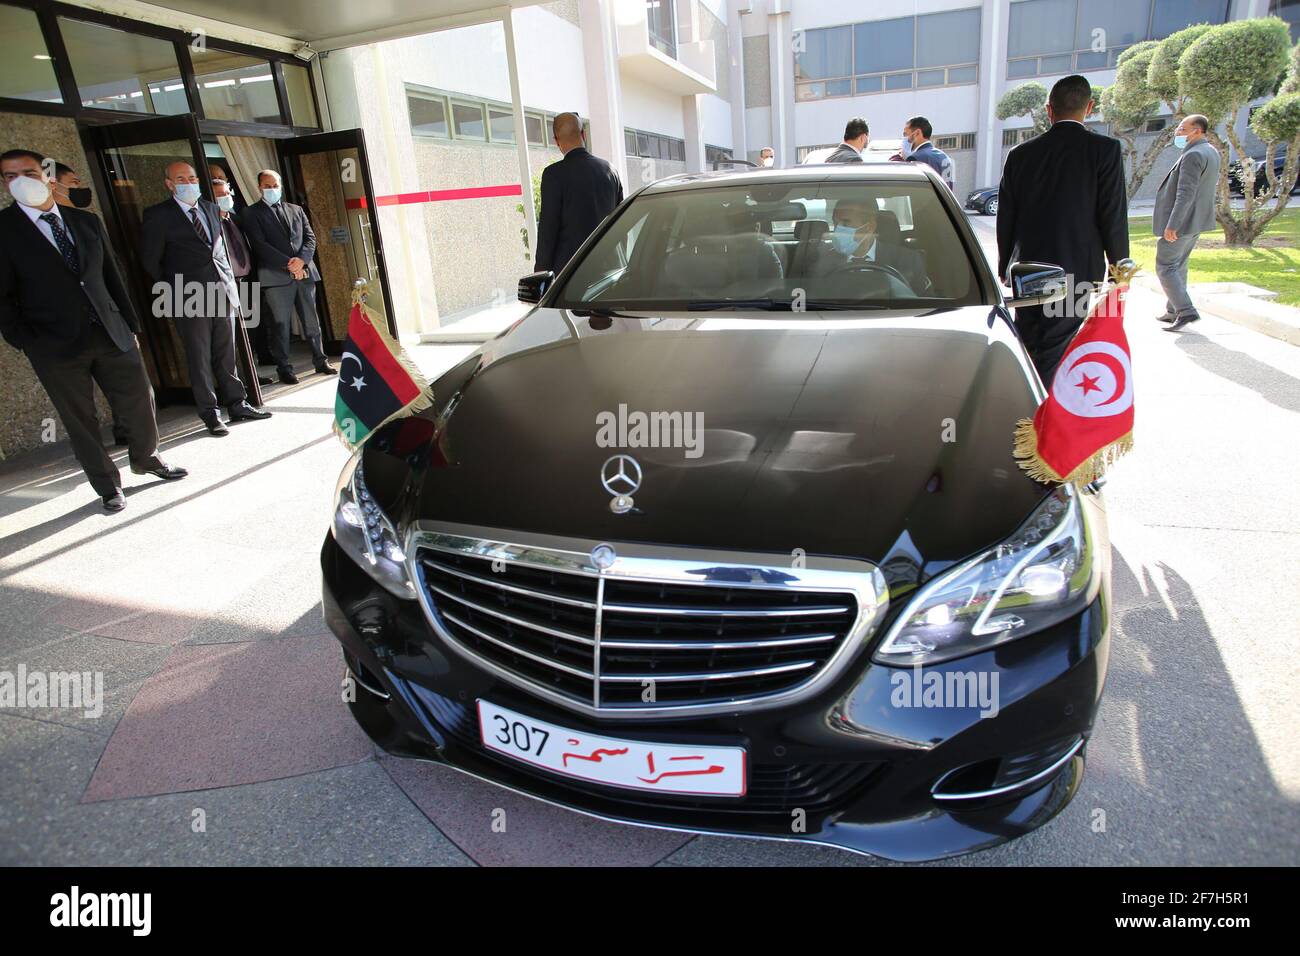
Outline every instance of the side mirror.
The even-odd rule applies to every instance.
[[[1005,303],[1012,309],[1040,305],[1065,298],[1068,292],[1067,276],[1063,268],[1052,264],[1033,262],[1016,262],[1009,267],[1009,278],[1013,297]]]
[[[519,278],[517,295],[520,302],[529,303],[538,303],[554,278],[554,273],[550,271],[540,271]]]

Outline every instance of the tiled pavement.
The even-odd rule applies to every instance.
[[[191,469],[191,477],[172,485],[127,476],[129,507],[121,515],[106,516],[63,447],[0,466],[0,669],[101,671],[105,681],[101,716],[51,708],[0,709],[0,863],[113,864],[482,864],[855,865],[875,862],[828,848],[703,837],[603,823],[509,793],[443,767],[380,756],[356,727],[339,699],[340,655],[321,621],[317,556],[345,449],[329,434],[334,381],[310,378],[270,399],[271,421],[238,424],[224,440],[198,433],[184,409],[166,412],[164,456]],[[1300,756],[1294,748],[1297,578],[1272,571],[1293,565],[1300,517],[1295,436],[1300,404],[1300,351],[1209,318],[1183,337],[1164,335],[1150,320],[1152,296],[1134,293],[1129,324],[1138,372],[1139,450],[1116,469],[1108,494],[1116,551],[1115,640],[1108,686],[1082,792],[1056,822],[1011,845],[957,861],[961,863],[1300,862]],[[432,374],[467,354],[469,346],[415,349],[417,360]],[[1095,830],[1098,809],[1107,813],[1108,829]]]

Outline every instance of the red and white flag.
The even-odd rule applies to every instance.
[[[1121,274],[1091,311],[1056,369],[1049,395],[1033,417],[1017,423],[1014,453],[1022,469],[1039,481],[1083,485],[1099,478],[1114,461],[1132,448],[1134,417],[1131,358],[1123,321],[1128,275]]]

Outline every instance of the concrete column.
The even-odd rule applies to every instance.
[[[517,150],[523,204],[530,250],[536,252],[537,228],[536,212],[532,198],[532,184],[528,151],[527,133],[519,81],[512,11],[508,7],[502,18],[504,33],[508,73],[517,143]]]
[[[731,94],[730,101],[732,133],[732,155],[739,160],[747,157],[747,140],[745,116],[744,77],[744,49],[742,27],[743,16],[749,16],[752,0],[730,0],[727,12],[727,27],[729,51],[729,75]]]
[[[591,148],[593,153],[607,160],[621,178],[626,178],[626,161],[621,103],[621,92],[616,31],[611,0],[580,0],[580,14],[591,126]]]
[[[779,165],[788,167],[797,164],[794,122],[793,43],[790,9],[791,0],[771,0],[768,19],[770,79],[771,87],[771,140]]]
[[[685,159],[688,172],[700,172],[709,168],[706,162],[706,155],[702,112],[700,103],[701,95],[682,96],[682,109],[685,134]]]
[[[1002,123],[996,116],[997,103],[1007,84],[1005,80],[1009,18],[1009,0],[986,0],[981,17],[981,56],[978,95],[976,165],[974,187],[996,184],[1001,179]]]

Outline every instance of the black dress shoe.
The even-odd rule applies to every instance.
[[[228,413],[230,421],[249,420],[261,420],[271,418],[271,413],[266,411],[255,408],[245,401],[228,407]]]
[[[102,504],[105,511],[110,512],[121,512],[126,506],[126,500],[120,488],[111,495],[102,496]]]
[[[1178,317],[1172,324],[1171,322],[1163,331],[1170,332],[1176,332],[1181,330],[1191,323],[1199,320],[1200,316],[1194,313]]]
[[[273,384],[275,380],[267,376],[258,375],[257,377],[259,386],[269,386]]]
[[[188,471],[181,467],[168,465],[164,463],[155,468],[142,468],[131,464],[130,469],[133,474],[142,475],[149,474],[166,481],[172,481],[182,479],[188,475]]]
[[[292,371],[282,371],[284,370],[278,372],[279,381],[284,384],[293,385],[299,384],[299,380]]]
[[[1176,321],[1177,317],[1176,313],[1170,312],[1166,312],[1158,317],[1158,321],[1165,323],[1172,323]]]
[[[213,415],[211,416],[203,416],[202,420],[209,433],[215,436],[225,436],[229,434],[228,429],[218,416]]]
[[[336,368],[332,366],[327,362],[315,366],[315,370],[318,374],[329,375],[337,375],[338,373]]]

